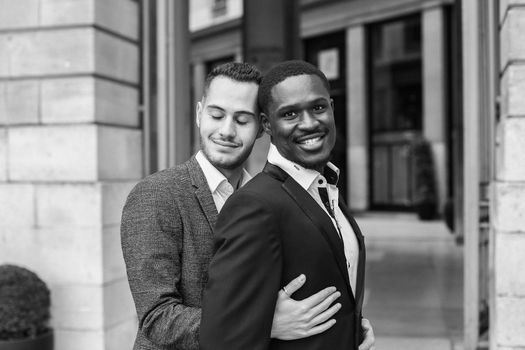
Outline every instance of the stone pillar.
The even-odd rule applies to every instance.
[[[368,161],[369,157],[368,142],[369,131],[367,126],[366,95],[366,72],[365,59],[366,55],[365,46],[365,31],[363,26],[356,26],[347,29],[347,41],[346,45],[347,49],[347,109],[348,113],[347,128],[348,149],[347,152],[347,167],[348,181],[349,205],[352,210],[361,211],[367,210],[369,205],[369,191],[368,187],[369,167]]]
[[[193,130],[193,138],[192,153],[194,153],[201,148],[200,147],[199,130],[196,125],[196,106],[197,102],[201,100],[204,90],[205,81],[206,77],[206,68],[204,63],[200,61],[193,63],[193,96],[194,96],[190,110],[191,109],[193,117],[193,124],[191,129]]]
[[[298,0],[269,0],[261,1],[243,0],[244,17],[242,30],[243,34],[243,50],[242,54],[244,61],[255,64],[263,73],[275,64],[283,60],[296,59],[300,57],[299,16],[299,7]],[[246,165],[249,171],[253,175],[262,170],[266,161],[271,138],[264,133],[256,142]],[[237,60],[239,55],[235,54]]]
[[[525,113],[525,64],[525,42],[522,37],[525,30],[525,1],[500,1],[500,77],[501,75],[500,88],[502,99],[500,119],[497,124],[496,139],[496,176],[493,193],[494,197],[493,228],[495,234],[494,265],[495,282],[493,299],[495,324],[491,329],[491,349],[517,349],[525,348],[525,275],[522,270],[525,265]]]
[[[191,155],[190,131],[194,120],[192,110],[190,106],[190,74],[189,54],[190,50],[189,31],[189,0],[181,0],[175,1],[167,0],[166,6],[169,12],[168,19],[169,30],[166,44],[168,47],[168,63],[167,61],[168,84],[167,88],[168,92],[168,126],[170,130],[168,134],[169,164],[171,166],[185,162]]]
[[[446,140],[445,136],[446,124],[446,106],[445,89],[446,81],[444,25],[444,15],[442,7],[432,7],[424,10],[422,16],[422,42],[423,46],[422,50],[423,76],[423,136],[428,139],[432,146],[436,171],[436,175],[438,194],[438,210],[441,211],[448,192],[447,187],[447,177]]]
[[[0,261],[24,266],[36,272],[49,285],[52,295],[52,325],[55,331],[56,350],[85,349],[131,349],[136,329],[136,317],[128,285],[121,252],[119,231],[121,210],[126,197],[136,180],[142,177],[142,143],[138,110],[139,54],[139,6],[136,0],[87,0],[69,1],[26,0],[22,1],[0,1]]]

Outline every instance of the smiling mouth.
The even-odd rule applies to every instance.
[[[324,133],[316,133],[311,135],[303,137],[297,139],[297,143],[301,145],[310,146],[316,145],[320,143],[323,139],[325,135]]]
[[[311,138],[304,140],[298,143],[308,145],[313,145],[320,141],[321,141],[322,137],[314,137],[316,138]]]
[[[240,146],[240,144],[235,142],[219,139],[212,139],[212,142],[220,146],[232,148],[235,148]]]

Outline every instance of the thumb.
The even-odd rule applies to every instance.
[[[301,274],[286,285],[285,288],[288,295],[290,296],[303,286],[306,280],[305,274]]]

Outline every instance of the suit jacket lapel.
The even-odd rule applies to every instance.
[[[195,191],[195,195],[202,209],[213,232],[214,227],[217,219],[218,214],[217,209],[204,174],[200,166],[194,156],[187,162],[187,166],[191,180],[193,186]]]
[[[343,276],[350,296],[353,295],[349,281],[343,246],[336,230],[329,216],[324,212],[313,198],[296,181],[280,168],[269,163],[267,163],[263,171],[284,182],[282,187],[291,197],[321,233],[328,243],[332,251],[338,267]]]
[[[360,230],[360,229],[345,203],[340,196],[339,205],[342,211],[348,220],[356,236],[359,245],[359,249],[358,264],[356,286],[355,297],[357,305],[357,310],[361,310],[363,301],[364,293],[365,264],[366,260],[366,253],[364,243],[364,238]]]

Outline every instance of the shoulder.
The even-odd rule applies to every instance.
[[[147,176],[138,182],[133,190],[157,189],[162,190],[168,190],[173,189],[177,187],[183,182],[191,183],[191,182],[187,165],[187,162],[176,166],[162,170]]]
[[[250,197],[255,197],[271,202],[278,198],[280,193],[284,193],[282,187],[283,183],[279,180],[265,173],[259,173],[255,176],[247,183],[233,194],[230,198],[234,199],[237,197],[241,198]]]
[[[216,250],[222,246],[221,250],[229,252],[235,245],[251,255],[259,253],[249,250],[258,247],[271,247],[272,251],[279,251],[279,229],[278,224],[282,219],[281,201],[280,186],[266,175],[254,177],[252,180],[229,197],[219,214],[215,228],[214,237]]]
[[[257,212],[266,211],[273,212],[273,209],[277,207],[282,193],[284,193],[282,189],[282,182],[273,178],[267,174],[263,173],[259,173],[246,184],[231,195],[226,202],[221,212],[226,213],[222,216],[229,216],[231,211],[250,212]]]
[[[282,182],[266,173],[261,172],[256,175],[235,193],[245,191],[255,192],[266,193],[270,190],[278,190],[281,188]]]
[[[163,170],[147,176],[138,182],[131,191],[128,196],[126,203],[126,207],[133,206],[143,207],[148,205],[163,206],[170,205],[176,197],[180,196],[182,192],[187,191],[191,186],[191,181],[187,167],[187,162],[182,164]]]

